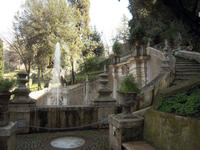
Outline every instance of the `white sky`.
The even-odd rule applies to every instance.
[[[128,6],[128,0],[121,0],[120,2],[117,0],[90,0],[91,5],[90,7],[90,11],[91,25],[93,26],[95,25],[98,31],[103,33],[103,40],[107,42],[109,45],[113,42],[110,41],[115,34],[116,29],[119,25],[121,23],[121,19],[124,13],[128,18],[132,18],[127,8]],[[10,38],[11,36],[13,18],[16,12],[18,11],[25,0],[0,0],[0,21],[1,19],[0,26],[0,37]]]

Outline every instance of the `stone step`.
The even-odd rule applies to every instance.
[[[200,68],[176,68],[176,72],[200,72]]]
[[[176,76],[180,76],[178,75],[183,76],[195,76],[200,75],[200,72],[192,71],[188,72],[184,71],[185,72],[179,71],[181,72],[176,71],[176,74],[175,72]]]
[[[176,66],[200,66],[200,64],[188,64],[182,63],[184,64],[176,64]]]
[[[123,143],[122,145],[125,150],[157,150],[150,145],[143,141],[138,141],[136,142],[131,142]]]
[[[176,65],[176,69],[200,69],[200,68],[199,64],[198,66],[196,65],[184,65],[186,66],[182,65]]]
[[[191,61],[179,61],[177,62],[176,60],[176,64],[199,64],[197,62]]]

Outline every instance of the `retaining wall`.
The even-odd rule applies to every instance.
[[[192,118],[186,117],[177,116],[173,114],[170,114],[153,110],[149,110],[145,115],[144,130],[144,139],[148,142],[152,144],[153,146],[159,150],[200,150],[200,141],[199,143],[200,135],[200,120]]]

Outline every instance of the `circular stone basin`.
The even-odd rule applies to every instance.
[[[57,138],[51,141],[51,143],[50,143],[52,147],[57,148],[67,149],[76,148],[83,146],[85,144],[85,140],[81,138],[77,137],[69,136],[65,137],[63,137]]]

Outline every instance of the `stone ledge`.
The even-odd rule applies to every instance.
[[[138,115],[132,115],[132,117],[124,118],[124,114],[119,114],[117,115],[113,115],[109,116],[109,123],[110,123],[115,126],[115,127],[120,129],[121,128],[131,128],[135,126],[139,126],[141,125],[142,127],[144,119],[144,118]]]
[[[125,149],[128,150],[155,150],[152,146],[143,141],[138,141],[136,142],[130,142],[124,143],[122,144]]]

